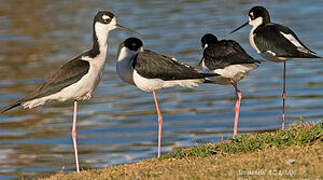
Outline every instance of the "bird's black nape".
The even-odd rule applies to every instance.
[[[21,105],[21,103],[17,103],[12,105],[11,105],[3,108],[1,111],[1,113],[3,113],[12,109]]]
[[[143,42],[139,39],[134,37],[131,37],[127,39],[123,42],[123,45],[133,51],[136,51],[143,46]]]
[[[248,14],[251,20],[254,20],[258,18],[258,17],[262,17],[263,19],[263,23],[265,23],[266,24],[271,22],[269,13],[267,9],[265,7],[261,6],[254,6],[254,7],[250,9],[249,14]]]
[[[201,39],[201,43],[203,49],[204,48],[206,44],[214,44],[218,42],[218,40],[216,36],[210,33],[205,34]]]

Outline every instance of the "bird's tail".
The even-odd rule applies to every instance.
[[[212,80],[206,78],[203,83],[212,84],[216,84],[216,81],[212,81]]]
[[[17,103],[7,106],[2,109],[1,108],[1,113],[3,113],[7,111],[12,109],[21,105],[21,102],[17,102]]]
[[[312,53],[310,54],[305,54],[304,56],[307,58],[322,58],[322,57],[315,55],[317,54]]]
[[[307,53],[305,52],[297,52],[299,53],[295,56],[297,57],[293,56],[283,56],[281,57],[291,58],[322,58],[322,57],[315,55],[317,54],[311,51],[308,52]]]
[[[304,51],[298,51],[299,54],[298,57],[305,58],[323,58],[319,56],[318,57],[316,53],[311,50],[307,48],[304,53]]]

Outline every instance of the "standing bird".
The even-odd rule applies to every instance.
[[[236,42],[232,40],[223,40],[219,41],[215,35],[209,33],[204,35],[201,39],[202,47],[204,50],[202,59],[199,64],[203,69],[219,74],[220,76],[210,78],[210,83],[225,85],[231,84],[235,88],[236,94],[236,107],[233,137],[237,136],[237,129],[239,116],[240,106],[242,94],[238,87],[237,83],[241,80],[248,75],[248,72],[258,67],[257,63],[260,63],[260,61],[254,59],[246,53],[246,51]]]
[[[33,108],[44,104],[50,101],[61,101],[74,100],[74,108],[73,121],[72,136],[75,154],[76,168],[77,172],[79,172],[79,163],[78,156],[76,123],[77,121],[77,106],[79,100],[86,100],[91,98],[93,93],[99,82],[103,71],[106,60],[108,47],[108,36],[110,31],[116,29],[131,30],[117,24],[116,18],[113,13],[106,11],[101,11],[96,14],[93,23],[93,48],[74,58],[65,64],[55,73],[49,76],[46,82],[45,82],[27,96],[19,100],[11,106],[5,107],[2,111],[2,113],[16,107],[21,105],[25,108]]]
[[[248,12],[249,20],[245,23],[231,32],[233,33],[249,24],[253,27],[250,32],[249,37],[249,41],[252,47],[264,58],[270,61],[277,62],[283,62],[283,91],[282,96],[283,100],[282,121],[282,130],[285,126],[285,105],[286,91],[285,93],[286,85],[286,62],[291,58],[319,58],[321,57],[314,55],[317,54],[305,46],[291,29],[285,26],[278,24],[271,23],[269,13],[265,7],[259,6],[255,6]]]
[[[120,78],[124,81],[139,88],[140,89],[147,92],[153,92],[153,95],[156,107],[158,118],[158,159],[161,154],[161,147],[162,125],[163,119],[160,110],[156,94],[157,90],[164,88],[176,86],[191,87],[198,86],[199,83],[203,83],[207,81],[205,78],[211,76],[217,76],[217,74],[212,73],[203,73],[199,72],[191,66],[185,65],[179,62],[174,58],[148,50],[144,50],[142,41],[136,38],[129,38],[120,44],[118,52],[118,61],[116,66],[116,70]]]

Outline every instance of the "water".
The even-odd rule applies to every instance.
[[[146,1],[142,0],[125,2],[91,1],[38,1],[0,0],[0,93],[1,105],[6,105],[25,95],[42,82],[49,72],[53,72],[70,58],[91,47],[91,29],[92,19],[98,9],[112,10],[118,17],[119,23],[140,32],[146,48],[174,56],[185,63],[193,65],[199,62],[201,55],[200,39],[203,33],[214,32],[219,38],[236,39],[253,57],[260,58],[247,42],[250,26],[232,35],[227,34],[247,19],[247,13],[252,6],[260,4],[256,1],[181,1]],[[157,121],[152,95],[141,91],[120,81],[115,72],[116,54],[119,43],[129,36],[137,35],[123,32],[113,32],[109,38],[110,44],[108,61],[105,67],[103,78],[93,97],[90,101],[81,102],[79,108],[78,135],[80,161],[82,168],[101,168],[115,164],[132,162],[156,156],[156,143]],[[74,169],[74,156],[71,137],[72,113],[72,101],[63,103],[54,103],[30,110],[17,109],[0,116],[0,178],[34,177],[52,174],[62,170],[68,172]],[[220,141],[221,136],[227,138],[232,136],[235,97],[233,86],[204,85],[194,89],[174,88],[162,90],[157,93],[164,117],[163,145],[162,152],[171,151],[179,147]],[[240,85],[243,95],[239,125],[239,133],[278,129],[281,124],[281,75],[282,65],[264,61],[259,68],[251,73]],[[309,121],[323,120],[323,65],[322,60],[313,60],[299,59],[287,63],[287,124],[297,120],[302,116]],[[322,1],[282,0],[260,3],[269,9],[274,22],[283,23],[291,27],[304,43],[323,56],[323,36],[322,32],[323,22]]]

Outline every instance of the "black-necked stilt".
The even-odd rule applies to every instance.
[[[144,50],[142,41],[136,38],[129,38],[120,44],[118,55],[118,61],[116,66],[116,70],[119,76],[123,81],[136,86],[140,89],[147,92],[153,92],[153,94],[158,116],[158,159],[161,153],[160,147],[161,149],[162,123],[163,121],[158,102],[156,92],[158,89],[176,86],[191,87],[196,86],[200,83],[207,81],[205,78],[211,76],[218,76],[214,73],[203,73],[199,72],[191,66],[185,65],[175,60],[175,58],[170,57],[148,50]]]
[[[282,96],[283,100],[282,125],[282,129],[284,129],[285,115],[285,101],[286,95],[285,91],[286,87],[286,62],[291,58],[321,58],[318,56],[316,56],[314,52],[308,48],[303,44],[292,30],[285,26],[277,24],[271,23],[269,13],[265,7],[259,6],[255,6],[250,10],[248,15],[250,19],[246,23],[237,28],[230,33],[232,33],[240,29],[249,24],[253,26],[252,30],[250,32],[249,37],[249,41],[252,47],[263,57],[268,60],[275,62],[283,62],[283,92]]]
[[[78,150],[76,138],[77,138],[76,124],[77,120],[77,106],[79,100],[86,100],[91,98],[93,92],[99,83],[106,60],[108,47],[108,36],[110,31],[116,29],[131,30],[117,24],[116,18],[113,13],[106,11],[100,11],[95,16],[93,24],[93,48],[74,58],[62,66],[57,72],[53,74],[40,86],[27,96],[19,100],[14,104],[3,109],[2,112],[4,112],[21,105],[25,108],[33,108],[44,104],[49,101],[64,101],[72,99],[74,100],[74,110],[72,134],[77,172],[79,172]]]
[[[236,93],[236,107],[234,127],[233,137],[237,136],[237,129],[239,116],[240,106],[242,96],[241,92],[238,88],[237,83],[241,80],[248,75],[248,72],[258,67],[257,63],[260,63],[260,61],[254,59],[249,55],[246,52],[238,43],[232,40],[223,40],[219,41],[215,35],[209,33],[204,35],[201,39],[202,47],[204,49],[203,53],[203,57],[199,65],[204,69],[220,75],[220,76],[210,78],[210,82],[213,83],[224,85],[232,84],[234,86]]]

